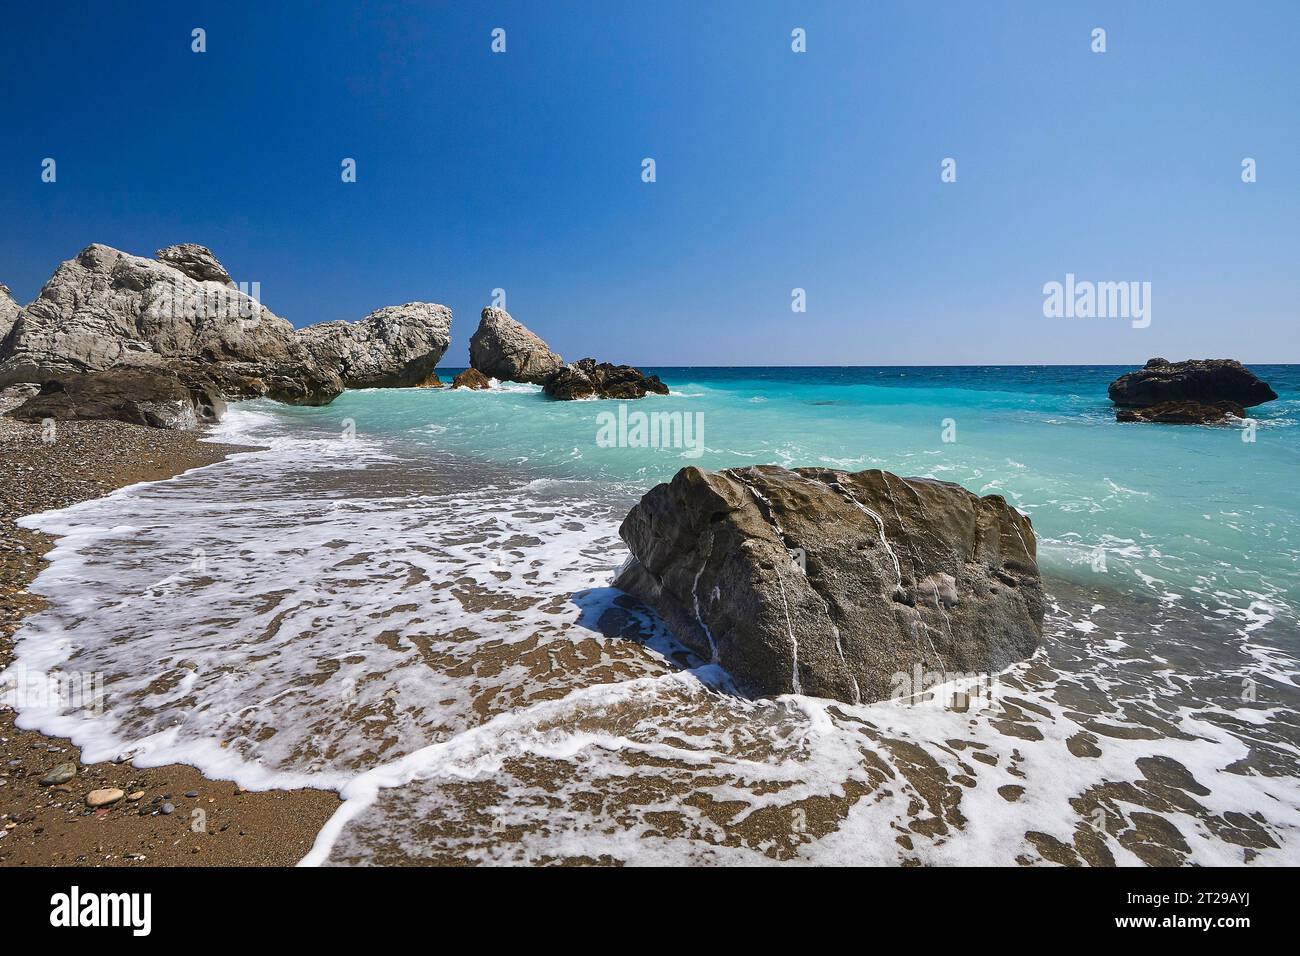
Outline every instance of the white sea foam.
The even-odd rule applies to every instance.
[[[62,537],[33,589],[52,602],[21,631],[15,661],[29,668],[99,671],[105,675],[106,711],[99,719],[50,707],[23,709],[19,724],[73,737],[87,763],[127,753],[139,765],[181,761],[252,787],[335,787],[346,799],[304,862],[314,864],[420,859],[498,863],[604,859],[633,863],[1036,863],[1096,842],[1119,864],[1152,861],[1139,830],[1142,813],[1155,813],[1179,832],[1176,859],[1203,863],[1296,862],[1300,831],[1295,745],[1274,730],[1275,715],[1294,713],[1296,661],[1273,635],[1291,612],[1278,592],[1205,585],[1219,615],[1177,598],[1152,575],[1137,604],[1081,591],[1049,611],[1045,649],[1000,677],[995,705],[971,713],[887,702],[856,706],[795,696],[752,702],[724,692],[727,676],[676,647],[655,618],[605,586],[626,555],[615,531],[633,492],[606,482],[542,478],[464,462],[427,443],[416,456],[398,443],[288,423],[281,413],[238,407],[215,436],[268,449],[24,522]],[[1106,540],[1113,565],[1159,568],[1171,560],[1139,536]],[[1167,806],[1146,774],[1181,768],[1202,788]],[[1039,542],[1049,552],[1085,553],[1096,544],[1067,536]],[[1206,645],[1220,648],[1212,668],[1195,663]],[[1104,811],[1101,831],[1091,828],[1088,805]],[[1258,684],[1257,700],[1238,695],[1247,678]]]

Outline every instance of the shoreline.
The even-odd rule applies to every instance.
[[[79,748],[69,740],[16,728],[14,709],[4,702],[0,712],[0,866],[293,866],[311,850],[317,834],[341,803],[335,791],[314,789],[247,791],[229,780],[213,779],[182,763],[141,769],[127,762],[81,765]],[[0,416],[0,454],[7,476],[0,500],[0,669],[13,661],[14,636],[24,619],[44,608],[45,602],[27,589],[46,564],[43,558],[58,539],[17,525],[17,518],[63,508],[139,483],[166,479],[250,449],[202,440],[205,433],[169,431],[111,421],[60,421],[55,442],[42,442],[41,427]],[[89,791],[117,787],[127,795],[107,807],[91,810],[85,801]],[[65,783],[43,787],[39,781],[57,765],[76,761],[77,774]]]

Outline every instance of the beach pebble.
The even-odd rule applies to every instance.
[[[183,795],[188,798],[197,798],[199,795],[199,791],[195,790],[190,790]]]
[[[171,815],[175,810],[175,806],[171,803],[163,803],[160,810],[163,815]]]
[[[77,770],[77,764],[70,762],[63,762],[54,767],[38,782],[44,786],[52,786],[66,783],[75,777]]]
[[[115,788],[104,788],[91,791],[86,798],[86,802],[88,806],[93,808],[104,807],[117,802],[124,797],[124,793],[121,789]]]
[[[141,799],[145,796],[145,791],[141,790],[137,790],[127,795],[127,799],[133,801]]]

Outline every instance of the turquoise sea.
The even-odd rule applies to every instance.
[[[639,410],[703,415],[703,452],[696,457],[689,448],[598,447],[598,414],[617,402],[556,403],[527,386],[483,396],[463,391],[423,392],[374,390],[348,393],[327,408],[284,410],[318,429],[353,418],[360,433],[433,446],[558,478],[604,479],[643,489],[666,480],[687,463],[713,469],[762,463],[854,469],[875,468],[957,482],[981,494],[1000,494],[1033,519],[1050,573],[1071,576],[1090,572],[1100,548],[1108,572],[1138,588],[1152,580],[1244,613],[1257,599],[1293,615],[1300,602],[1300,414],[1300,366],[1255,366],[1280,399],[1252,410],[1253,436],[1240,428],[1118,424],[1105,389],[1127,367],[1031,367],[841,368],[650,368],[672,388],[670,397],[650,397]]]
[[[535,387],[350,391],[323,409],[240,403],[213,437],[263,448],[165,482],[137,487],[28,522],[64,537],[36,587],[52,605],[25,625],[17,659],[33,669],[76,668],[107,673],[108,712],[94,719],[58,707],[25,712],[23,722],[75,738],[90,759],[183,760],[254,787],[299,784],[337,788],[346,799],[307,863],[469,860],[473,862],[1292,863],[1300,852],[1300,366],[1252,366],[1280,395],[1245,422],[1219,427],[1116,424],[1105,386],[1129,367],[659,368],[671,394],[632,402],[551,402]],[[716,468],[766,463],[890,471],[957,482],[980,494],[1000,494],[1032,519],[1050,605],[1042,650],[1002,675],[996,705],[972,713],[886,702],[858,707],[797,696],[750,702],[722,693],[720,676],[685,653],[652,615],[607,586],[626,555],[616,528],[637,497],[687,464]],[[665,447],[642,447],[634,424],[639,412],[680,427]]]

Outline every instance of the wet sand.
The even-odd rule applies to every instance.
[[[207,779],[194,768],[178,764],[142,770],[124,762],[81,766],[79,749],[69,741],[15,728],[13,708],[0,703],[0,866],[293,865],[309,850],[319,829],[339,805],[335,792],[315,790],[246,792],[232,782]],[[41,427],[7,419],[0,412],[0,669],[12,660],[14,634],[23,618],[43,608],[43,600],[27,591],[54,542],[49,536],[18,527],[15,520],[29,514],[66,507],[134,483],[162,479],[217,461],[242,448],[201,442],[201,435],[152,429],[115,422],[60,422],[53,442],[44,441]],[[91,810],[85,799],[92,790],[119,788],[126,796],[109,806]],[[76,761],[77,774],[63,784],[43,785],[39,781],[57,765]]]

